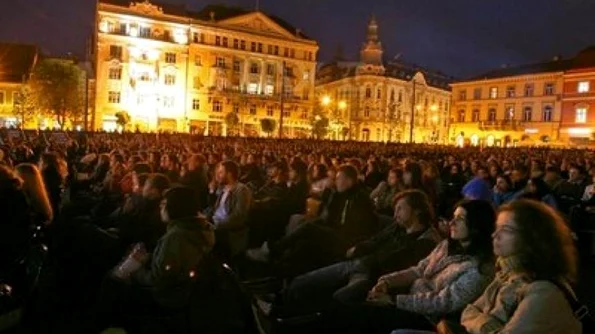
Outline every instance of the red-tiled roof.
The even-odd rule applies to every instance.
[[[31,45],[0,43],[0,82],[9,82],[20,83],[29,75],[36,62],[40,50],[35,46]]]

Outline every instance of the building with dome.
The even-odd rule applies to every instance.
[[[452,79],[443,73],[428,70],[414,64],[404,62],[399,57],[387,61],[383,55],[383,48],[379,37],[378,24],[372,17],[367,28],[367,37],[361,48],[359,60],[349,61],[337,56],[334,61],[319,68],[316,80],[316,93],[319,104],[315,108],[329,119],[329,137],[338,140],[350,139],[359,141],[437,143],[447,143],[450,102],[450,92],[449,83]]]

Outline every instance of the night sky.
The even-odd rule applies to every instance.
[[[365,37],[365,28],[371,13],[375,14],[380,26],[380,36],[388,59],[400,53],[406,60],[462,78],[505,64],[517,64],[547,60],[556,55],[571,56],[587,46],[595,43],[595,0],[260,0],[261,10],[280,16],[318,41],[321,47],[320,60],[325,61],[330,59],[340,44],[346,56],[355,57]],[[95,0],[0,0],[0,41],[39,44],[46,53],[60,55],[70,52],[83,55],[86,41],[92,29]],[[160,0],[171,3],[187,3],[190,9],[199,9],[210,3],[220,3],[254,9],[256,0]]]

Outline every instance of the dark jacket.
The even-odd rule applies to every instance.
[[[2,274],[8,274],[7,266],[12,266],[17,258],[25,254],[28,249],[28,242],[31,234],[30,229],[31,224],[29,211],[30,209],[25,196],[23,192],[19,190],[12,190],[5,189],[0,194],[0,279]]]
[[[170,222],[167,227],[167,232],[161,238],[152,254],[150,266],[140,269],[134,276],[135,280],[142,285],[151,287],[156,301],[165,307],[176,308],[184,307],[188,303],[196,281],[200,276],[201,263],[211,251],[215,243],[214,228],[206,221],[195,216]]]
[[[321,217],[321,224],[336,230],[340,243],[346,250],[358,242],[366,239],[378,231],[379,226],[377,217],[374,213],[374,207],[367,193],[363,190],[361,186],[356,186],[342,193],[336,192],[332,194],[322,212]]]
[[[163,235],[166,231],[166,224],[161,220],[160,211],[160,200],[150,200],[140,196],[133,196],[129,199],[133,202],[133,211],[123,214],[119,217],[117,226],[120,231],[119,235],[124,244],[143,243],[150,252],[156,246],[157,242]]]
[[[208,203],[208,198],[207,200],[208,192],[208,184],[206,172],[201,168],[200,169],[189,171],[180,179],[180,183],[193,189],[198,197],[201,211],[207,207]]]

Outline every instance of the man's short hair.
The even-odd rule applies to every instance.
[[[199,200],[195,192],[192,188],[181,186],[177,186],[167,190],[163,197],[166,201],[165,208],[170,219],[174,220],[183,218],[196,216],[199,212],[200,206]]]
[[[239,168],[238,164],[230,160],[228,160],[220,163],[223,168],[225,169],[226,173],[230,174],[235,181],[239,178]]]
[[[359,174],[356,167],[350,164],[345,164],[341,166],[340,166],[337,172],[343,173],[347,178],[355,182],[359,181],[358,180]]]
[[[149,177],[146,182],[147,182],[151,185],[150,186],[156,189],[161,193],[163,193],[166,189],[170,188],[171,184],[169,179],[166,175],[158,173],[154,173],[149,175]]]

